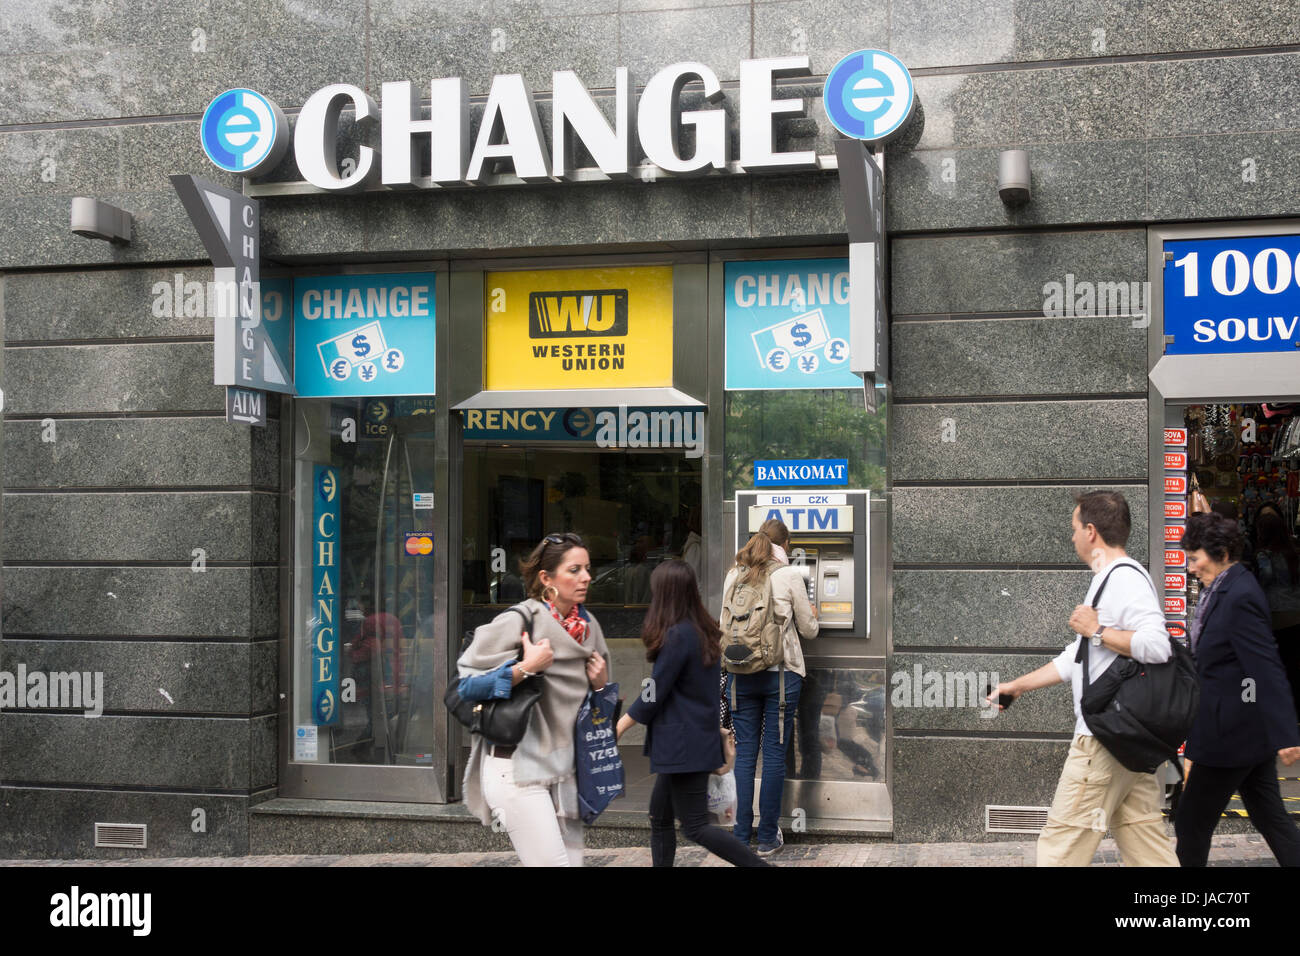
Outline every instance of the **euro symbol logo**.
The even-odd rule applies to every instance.
[[[328,503],[333,501],[337,490],[337,482],[335,474],[332,470],[326,470],[321,474],[320,481],[320,493],[323,500]]]
[[[337,359],[331,364],[330,369],[331,376],[340,381],[346,380],[349,376],[351,372],[351,365],[344,359]]]
[[[823,92],[823,104],[828,117],[836,128],[847,136],[866,141],[882,141],[901,129],[911,115],[915,103],[914,86],[906,67],[893,55],[881,50],[865,50],[852,53],[842,59],[829,73]]]
[[[807,331],[807,327],[804,323],[800,322],[791,327],[790,332],[794,343],[796,347],[801,349],[807,346],[812,340],[812,335]]]
[[[318,695],[316,710],[319,724],[328,724],[332,721],[335,709],[334,697],[332,690],[326,689]]]
[[[784,371],[788,367],[789,355],[784,348],[774,348],[766,355],[765,360],[768,368],[773,371],[778,372]]]

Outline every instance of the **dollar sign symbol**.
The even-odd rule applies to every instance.
[[[791,327],[790,333],[796,347],[801,348],[805,347],[811,342],[812,338],[811,334],[807,331],[807,327],[804,323],[800,322]]]
[[[370,352],[371,348],[364,335],[358,333],[352,340],[351,345],[354,350],[357,357],[365,357]]]

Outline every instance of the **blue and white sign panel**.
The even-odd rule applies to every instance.
[[[846,458],[825,460],[755,460],[753,470],[755,487],[788,487],[838,485],[846,485],[848,479]]]
[[[850,312],[848,259],[810,259],[802,260],[727,263],[724,270],[726,367],[725,384],[726,389],[799,389],[862,388],[862,379],[849,370]]]
[[[401,274],[310,277],[293,280],[295,382],[299,397],[428,395],[435,393],[435,273],[405,273]]]
[[[1300,234],[1168,241],[1164,243],[1165,256],[1163,278],[1164,334],[1174,339],[1166,348],[1166,354],[1193,354],[1295,351],[1300,347]]]
[[[829,120],[840,132],[851,138],[871,142],[885,141],[899,131],[911,115],[915,102],[914,86],[909,71],[897,57],[882,50],[862,50],[849,54],[837,63],[828,74],[823,91],[823,104]]]
[[[250,176],[269,170],[281,159],[288,145],[288,124],[278,106],[258,92],[248,89],[232,89],[224,92],[213,99],[205,111],[200,124],[201,144],[210,161],[225,171]]]
[[[340,506],[341,490],[337,469],[316,464],[313,469],[312,595],[309,621],[311,645],[312,719],[317,726],[333,725],[339,721],[340,660],[339,611],[341,548]]]
[[[261,278],[260,283],[262,306],[261,319],[268,336],[278,355],[289,365],[292,352],[293,325],[290,311],[291,307],[292,281],[287,278]]]

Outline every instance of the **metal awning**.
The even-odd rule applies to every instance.
[[[646,387],[638,388],[574,389],[558,390],[484,390],[453,406],[453,410],[470,409],[604,407],[628,406],[647,407],[705,407],[706,403],[672,387]]]
[[[1149,377],[1166,401],[1180,403],[1248,402],[1271,401],[1300,401],[1300,351],[1293,352],[1198,355],[1164,355],[1156,364]]]

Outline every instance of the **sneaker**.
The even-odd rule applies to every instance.
[[[776,853],[783,847],[784,843],[783,834],[779,826],[777,829],[777,841],[773,844],[758,843],[757,854],[761,857],[765,857],[770,856]]]

